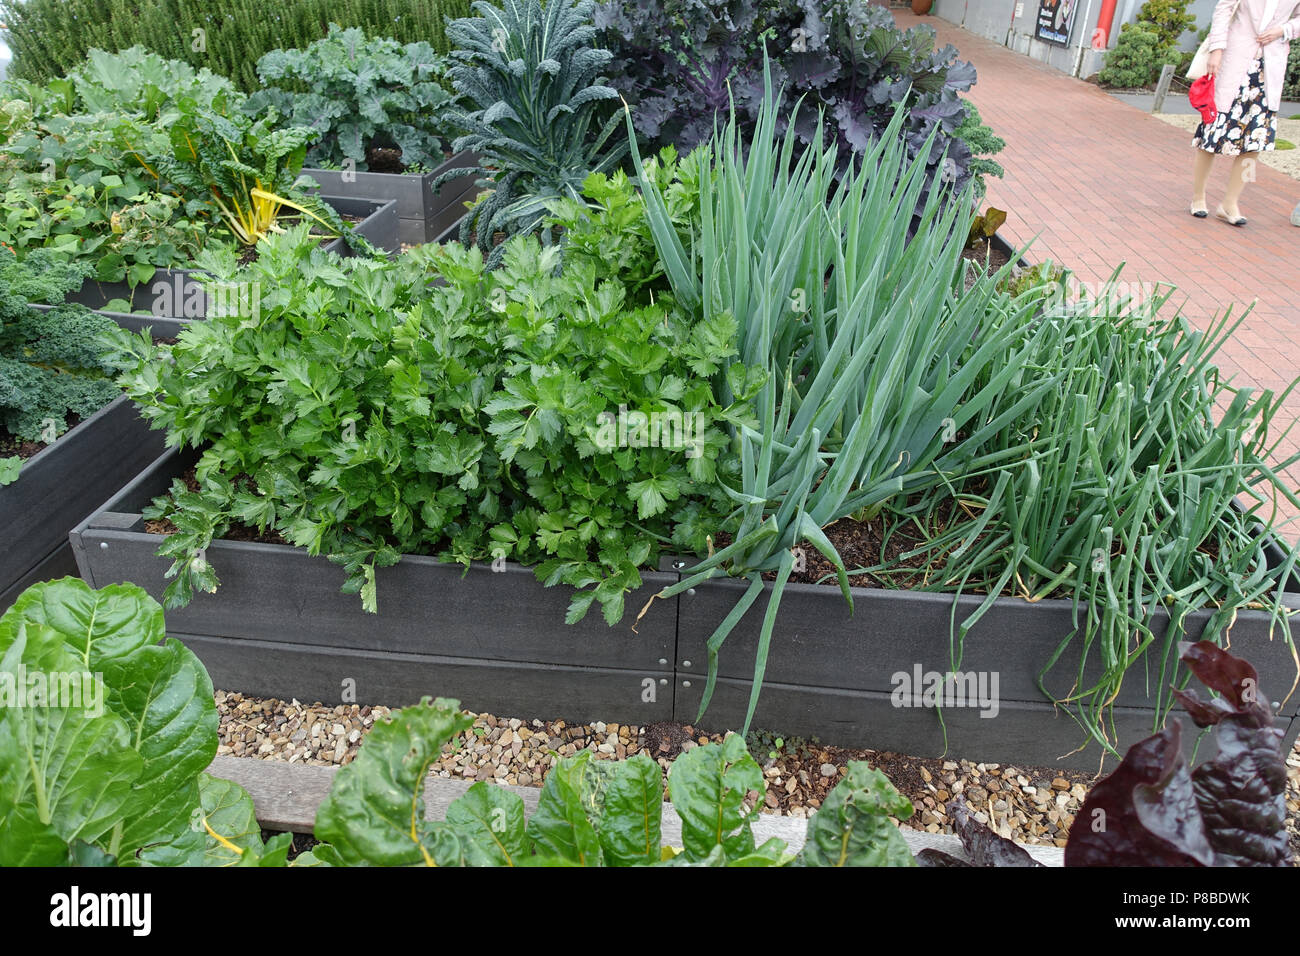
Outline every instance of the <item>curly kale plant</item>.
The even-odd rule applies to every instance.
[[[196,492],[180,486],[152,512],[178,525],[161,550],[176,561],[167,600],[174,605],[218,584],[200,552],[236,522],[277,531],[290,542],[343,563],[366,608],[376,608],[376,571],[405,554],[431,554],[459,562],[505,558],[535,566],[540,580],[578,588],[568,615],[576,621],[597,601],[611,624],[623,616],[625,591],[640,586],[640,568],[655,567],[661,549],[701,552],[731,506],[718,481],[736,473],[722,425],[753,426],[748,404],[762,380],[735,362],[735,320],[723,314],[692,322],[674,307],[671,295],[651,296],[657,270],[642,205],[627,177],[591,178],[592,207],[570,205],[565,227],[573,252],[560,270],[560,249],[520,235],[506,243],[501,268],[488,273],[480,251],[452,244],[413,251],[395,262],[336,259],[273,236],[247,271],[218,278],[257,283],[266,290],[258,324],[220,315],[185,331],[162,363],[150,345],[123,383],[172,444],[206,447],[198,462]],[[690,207],[689,189],[667,168],[658,174],[679,214]],[[710,387],[712,377],[725,377],[736,399],[721,405]],[[604,242],[625,250],[625,257],[603,258]]]
[[[552,0],[544,6],[539,0],[501,0],[500,7],[478,0],[472,6],[480,16],[456,20],[447,27],[448,36],[458,47],[449,76],[467,106],[451,112],[451,121],[467,132],[456,140],[453,148],[477,151],[483,165],[455,170],[447,176],[477,175],[490,177],[492,193],[472,209],[461,228],[462,243],[474,236],[493,267],[501,261],[502,252],[492,249],[493,237],[499,231],[509,235],[539,231],[545,245],[553,239],[543,222],[549,205],[559,198],[578,198],[588,173],[611,171],[626,153],[628,143],[619,136],[609,142],[621,118],[605,104],[619,95],[599,76],[611,58],[609,52],[595,47],[591,0]]]
[[[1003,177],[1004,169],[999,163],[990,158],[1004,149],[1007,142],[984,123],[980,113],[973,101],[966,100],[967,111],[966,118],[955,134],[969,146],[973,157],[969,169],[974,187],[974,196],[977,201],[983,198],[987,190],[985,176]]]
[[[8,249],[0,249],[0,424],[14,439],[47,443],[67,430],[69,415],[87,417],[121,394],[109,376],[117,370],[117,363],[107,356],[113,353],[112,338],[119,332],[113,320],[76,305],[60,306],[48,312],[35,311],[27,303],[35,300],[58,301],[81,285],[88,273],[84,267],[54,260],[49,254],[38,250],[20,263]]]
[[[716,128],[726,125],[733,102],[744,134],[752,134],[764,96],[764,54],[770,59],[773,82],[784,92],[788,116],[799,99],[795,130],[804,144],[839,145],[840,173],[863,155],[884,132],[900,106],[907,110],[902,132],[912,158],[926,151],[929,187],[919,196],[918,212],[934,185],[950,186],[956,196],[973,177],[1001,173],[994,163],[973,162],[974,154],[992,155],[1004,145],[972,113],[973,107],[959,95],[975,83],[975,69],[950,46],[936,50],[934,30],[927,26],[898,30],[889,9],[860,0],[622,0],[612,0],[598,7],[594,20],[615,57],[608,68],[613,83],[632,105],[637,136],[655,146],[672,143],[684,151],[708,140]]]
[[[596,6],[592,19],[614,56],[609,68],[612,84],[632,104],[634,122],[639,138],[658,146],[670,144],[685,152],[710,139],[717,125],[726,123],[733,98],[743,102],[750,93],[749,77],[762,75],[765,41],[772,55],[796,26],[795,7],[786,0],[612,0]]]
[[[331,23],[328,35],[303,49],[279,49],[266,53],[258,62],[257,70],[266,88],[250,96],[244,107],[253,116],[273,107],[293,125],[311,128],[317,134],[307,153],[307,165],[337,167],[350,160],[358,171],[370,169],[376,150],[401,150],[401,165],[433,167],[442,163],[447,129],[444,114],[453,98],[441,84],[446,65],[427,42],[401,44],[389,38],[367,38],[359,28],[345,29]]]

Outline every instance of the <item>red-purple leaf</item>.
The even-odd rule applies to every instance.
[[[1214,863],[1214,855],[1200,815],[1190,773],[1181,752],[1181,726],[1175,721],[1159,733],[1132,746],[1117,770],[1094,786],[1075,820],[1065,852],[1065,866],[1206,866]]]
[[[1231,713],[1250,717],[1260,727],[1272,725],[1272,714],[1266,703],[1262,701],[1257,672],[1250,664],[1226,651],[1209,641],[1201,641],[1195,644],[1186,643],[1180,644],[1181,658],[1201,683],[1219,695],[1218,701],[1203,702],[1195,691],[1176,692],[1199,727],[1209,726]]]

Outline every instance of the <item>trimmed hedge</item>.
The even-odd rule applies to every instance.
[[[277,0],[0,0],[0,21],[8,26],[6,39],[14,54],[9,76],[44,83],[81,64],[91,47],[114,52],[139,44],[167,58],[176,58],[228,77],[248,93],[260,87],[255,69],[258,58],[273,48],[300,48],[325,36],[331,21],[345,27],[360,27],[368,36],[390,37],[403,43],[424,40],[441,53],[448,52],[443,19],[468,16],[468,0]],[[204,30],[200,43],[193,31]]]

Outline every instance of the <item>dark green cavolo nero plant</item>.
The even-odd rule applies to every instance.
[[[19,262],[9,250],[0,248],[0,428],[19,441],[50,442],[67,430],[69,416],[87,417],[122,394],[111,378],[120,368],[112,353],[118,329],[113,320],[77,305],[61,305],[45,313],[30,308],[29,301],[61,301],[65,294],[80,287],[88,273],[84,267],[59,261],[40,251]]]
[[[152,513],[176,523],[161,552],[175,558],[169,605],[217,587],[216,573],[198,554],[235,522],[277,531],[292,543],[342,562],[367,608],[377,607],[377,569],[395,563],[403,553],[433,554],[457,562],[506,558],[535,566],[540,580],[577,588],[568,619],[579,620],[596,601],[611,624],[622,617],[625,590],[640,586],[640,568],[655,567],[661,550],[702,552],[728,505],[717,479],[736,475],[726,455],[724,423],[751,426],[749,400],[763,378],[735,362],[735,323],[725,315],[688,321],[668,297],[648,294],[653,268],[641,257],[603,259],[602,244],[624,234],[620,247],[654,257],[630,181],[592,176],[593,205],[568,208],[572,256],[559,270],[559,250],[523,236],[507,242],[501,268],[488,273],[480,253],[454,244],[415,251],[394,262],[338,260],[302,245],[300,234],[264,240],[257,263],[215,276],[265,289],[258,323],[221,315],[188,329],[163,354],[141,340],[138,361],[121,382],[173,445],[200,448],[197,492],[180,487]],[[677,185],[671,153],[657,175],[682,215],[689,211],[689,186]],[[719,404],[708,382],[715,375],[729,380],[735,398]]]
[[[447,37],[458,46],[449,76],[464,103],[450,113],[451,122],[466,132],[453,143],[453,149],[478,152],[482,166],[453,170],[447,176],[476,175],[489,177],[491,193],[471,210],[461,229],[462,243],[473,236],[493,267],[504,253],[493,249],[493,235],[537,232],[548,245],[552,240],[552,229],[544,222],[549,206],[558,199],[577,199],[588,173],[612,171],[626,153],[627,143],[615,134],[620,119],[607,102],[619,96],[600,76],[610,59],[609,51],[595,47],[591,0],[500,0],[499,6],[478,0],[472,6],[478,16],[450,22]]]
[[[256,68],[265,88],[252,94],[243,106],[254,117],[271,106],[292,125],[311,128],[316,134],[305,157],[309,166],[340,166],[350,160],[356,170],[369,170],[377,150],[400,150],[402,166],[434,167],[442,163],[449,135],[445,114],[453,98],[443,85],[447,62],[426,42],[401,43],[379,36],[369,38],[360,30],[331,24],[328,36],[302,49],[276,49],[262,56]]]

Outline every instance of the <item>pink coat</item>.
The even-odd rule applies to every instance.
[[[1233,17],[1234,0],[1219,0],[1214,10],[1209,35],[1209,51],[1224,50],[1223,57],[1215,79],[1216,107],[1219,112],[1227,112],[1247,78],[1251,64],[1259,52],[1258,35],[1268,29],[1281,26],[1284,37],[1267,45],[1263,50],[1263,73],[1267,107],[1275,111],[1280,108],[1282,90],[1285,80],[1290,41],[1300,38],[1300,0],[1241,0]]]

